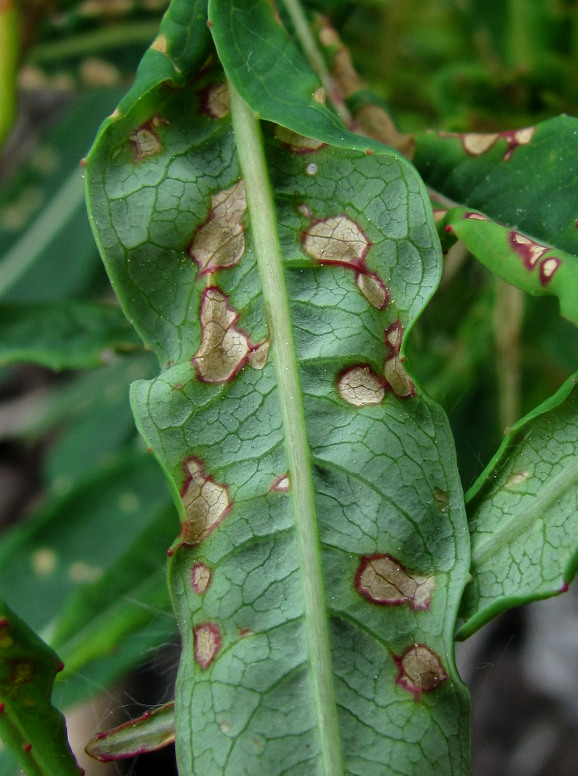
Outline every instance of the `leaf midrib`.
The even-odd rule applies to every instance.
[[[340,776],[344,771],[341,749],[329,638],[328,619],[317,524],[311,455],[306,428],[305,417],[287,288],[277,227],[275,209],[268,177],[260,128],[251,110],[229,82],[228,86],[231,100],[231,114],[242,176],[244,181],[252,234],[263,293],[264,304],[275,367],[291,485],[291,494],[300,572],[311,677],[318,723],[320,750],[325,776]]]
[[[543,515],[556,499],[561,498],[572,485],[578,484],[578,456],[575,456],[569,465],[549,482],[548,486],[542,488],[532,501],[531,507],[520,510],[502,527],[493,532],[488,540],[477,545],[474,543],[472,551],[472,565],[479,566],[498,550],[511,543],[514,538],[520,535]]]

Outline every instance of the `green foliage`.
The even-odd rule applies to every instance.
[[[151,750],[175,739],[180,774],[454,774],[469,773],[469,699],[455,667],[453,646],[506,608],[565,591],[576,570],[576,389],[578,253],[576,218],[576,118],[547,114],[546,105],[573,105],[578,89],[565,74],[574,43],[549,3],[537,3],[523,20],[517,2],[462,9],[448,17],[448,2],[360,3],[351,14],[347,3],[245,0],[172,0],[124,98],[116,89],[143,34],[151,34],[151,4],[133,3],[88,17],[85,4],[65,3],[58,23],[36,9],[23,39],[40,38],[29,59],[53,78],[59,69],[82,73],[84,55],[106,56],[118,75],[114,87],[79,97],[46,133],[38,153],[20,165],[0,195],[0,362],[29,361],[67,372],[9,426],[12,437],[34,441],[49,430],[55,439],[44,465],[45,501],[0,541],[0,594],[41,634],[66,664],[55,683],[54,702],[64,708],[112,682],[180,631],[182,646],[174,703],[92,740],[92,755],[105,761]],[[96,132],[84,169],[90,224],[121,310],[111,304],[81,201],[77,161]],[[361,80],[329,19],[341,28],[369,83]],[[9,731],[3,742],[26,765],[20,740]],[[399,110],[405,135],[394,127],[384,96]],[[141,450],[127,401],[129,383],[132,412],[151,455]],[[468,40],[486,41],[478,62],[472,59]],[[1,773],[14,770],[5,749],[0,755]],[[463,483],[479,476],[464,503]],[[502,443],[497,414],[510,428]],[[32,714],[33,739],[44,736]]]

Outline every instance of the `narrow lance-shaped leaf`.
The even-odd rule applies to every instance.
[[[252,774],[355,773],[467,774],[468,702],[453,660],[453,625],[468,565],[469,544],[451,439],[443,412],[420,393],[403,365],[403,337],[434,289],[440,274],[439,250],[424,190],[410,165],[376,143],[370,155],[297,134],[295,128],[264,125],[264,146],[250,111],[237,96],[234,135],[222,72],[209,69],[182,88],[151,90],[131,113],[107,124],[87,160],[88,196],[97,238],[123,305],[159,357],[163,370],[158,379],[133,385],[132,402],[140,429],[169,475],[181,515],[181,533],[171,549],[169,580],[184,643],[175,699],[177,752],[181,772],[226,775],[242,769]],[[156,115],[150,152],[143,158],[130,140],[135,128]],[[270,41],[271,7],[267,3],[243,6],[236,23],[251,26],[245,14],[268,12],[261,40]],[[282,251],[283,264],[263,269],[263,235],[275,260]],[[314,123],[304,125],[331,140],[333,129]],[[218,39],[221,11],[213,7],[211,28]],[[272,187],[262,173],[265,160]]]
[[[426,132],[415,135],[416,146],[413,161],[428,185],[441,194],[449,211],[440,226],[455,234],[480,261],[509,282],[533,294],[554,294],[560,299],[561,313],[578,325],[578,235],[576,212],[578,161],[578,118],[560,116],[532,127],[497,133],[466,133]]]
[[[466,620],[457,634],[461,638],[466,638],[501,611],[520,604],[566,591],[576,571],[578,560],[578,391],[576,374],[567,381],[557,393],[513,427],[495,457],[468,494],[472,543],[472,580],[466,589],[460,614]]]
[[[68,745],[64,717],[51,705],[51,695],[54,678],[62,666],[57,655],[0,599],[0,738],[18,759],[26,776],[79,776],[81,772]]]

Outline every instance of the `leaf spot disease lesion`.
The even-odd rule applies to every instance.
[[[527,270],[532,271],[539,262],[539,276],[541,285],[546,286],[551,280],[557,271],[561,263],[560,259],[556,257],[545,257],[545,254],[549,252],[551,248],[541,244],[522,234],[513,230],[508,233],[509,245],[522,260]]]
[[[252,344],[247,334],[235,325],[240,314],[229,305],[227,296],[216,286],[210,286],[203,292],[200,309],[200,320],[202,332],[201,344],[191,360],[200,381],[208,383],[221,383],[230,381],[247,362],[256,369],[262,369],[265,365],[268,353],[268,343]]]
[[[343,371],[338,377],[337,384],[338,392],[342,399],[356,407],[360,407],[379,404],[383,401],[385,393],[385,381],[381,378],[368,366],[354,366]]]
[[[200,92],[200,103],[199,110],[214,119],[219,119],[225,117],[230,111],[230,96],[226,83],[219,83],[217,84],[211,84]]]
[[[509,161],[515,151],[519,146],[529,144],[533,137],[536,128],[532,126],[516,130],[509,130],[497,133],[463,133],[441,132],[438,133],[440,137],[458,138],[461,142],[463,149],[468,155],[473,157],[480,156],[490,151],[499,140],[505,140],[507,146],[503,158],[504,161]]]
[[[279,125],[275,127],[275,137],[288,149],[293,153],[298,154],[307,154],[312,153],[325,146],[324,142],[311,138],[306,137],[300,134]]]
[[[206,591],[210,584],[212,576],[212,570],[202,562],[196,562],[191,569],[191,586],[195,593],[202,594]]]
[[[211,197],[211,208],[207,221],[198,228],[188,248],[189,255],[199,266],[201,274],[206,274],[237,265],[245,250],[245,239],[242,219],[246,209],[245,189],[243,181],[240,180],[230,188],[221,191]]]
[[[407,572],[404,566],[392,556],[387,554],[376,554],[362,557],[355,578],[355,586],[361,596],[372,603],[380,605],[397,605],[408,604],[413,610],[429,610],[432,594],[435,587],[435,579],[431,576],[420,576]]]
[[[160,115],[155,115],[131,133],[128,138],[132,146],[133,158],[133,163],[138,163],[149,157],[157,154],[161,152],[163,147],[162,143],[156,131],[157,129],[168,125],[168,120]]]
[[[227,485],[216,482],[213,477],[205,473],[202,463],[198,458],[193,457],[186,460],[183,467],[186,475],[181,492],[181,497],[185,512],[185,516],[181,526],[181,543],[188,545],[196,545],[202,542],[221,523],[231,510],[232,503]]]
[[[391,389],[398,398],[408,398],[415,395],[415,385],[403,367],[403,358],[400,354],[400,351],[403,338],[403,327],[400,321],[395,321],[385,330],[385,340],[388,351],[384,366],[384,375],[387,382]]]
[[[388,289],[377,275],[367,270],[365,260],[371,243],[359,226],[345,215],[342,214],[313,222],[302,234],[302,243],[305,252],[315,260],[323,264],[343,266],[353,270],[357,274],[356,282],[358,289],[372,306],[381,310],[387,306],[389,299]]]
[[[168,50],[168,46],[166,37],[164,34],[160,34],[153,42],[151,46],[152,49],[166,55]]]
[[[215,624],[211,622],[206,622],[196,627],[193,632],[194,642],[194,659],[202,670],[206,670],[211,664],[220,650],[222,643],[220,628]]]
[[[270,488],[270,492],[289,492],[290,488],[290,481],[289,474],[288,473],[280,475],[276,478]]]
[[[396,681],[401,687],[413,694],[416,700],[420,698],[422,693],[433,691],[448,678],[439,658],[430,648],[422,644],[413,644],[405,650],[400,657],[394,656],[394,661],[398,667],[398,674]]]

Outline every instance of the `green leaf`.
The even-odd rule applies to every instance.
[[[83,203],[82,177],[79,163],[91,141],[102,115],[110,110],[119,94],[113,90],[102,90],[77,96],[53,125],[42,130],[36,143],[0,191],[0,294],[4,301],[16,302],[67,299],[74,295],[85,294],[94,287],[97,276],[101,284],[104,276],[99,265]]]
[[[444,222],[480,261],[509,282],[533,294],[555,294],[560,300],[562,314],[577,323],[578,253],[578,236],[574,203],[577,193],[578,162],[576,140],[578,119],[562,116],[529,128],[493,134],[421,133],[416,136],[415,165],[435,192],[441,193],[449,211]]]
[[[125,113],[105,125],[87,159],[87,194],[97,240],[123,307],[164,369],[156,380],[135,382],[130,396],[141,432],[167,472],[181,519],[181,532],[173,547],[168,577],[184,644],[176,692],[177,754],[181,773],[226,774],[355,773],[458,774],[468,773],[468,696],[456,672],[453,653],[454,621],[469,563],[469,541],[452,443],[445,415],[415,387],[403,364],[404,336],[436,287],[440,273],[440,253],[425,191],[412,167],[386,148],[347,134],[328,110],[318,110],[287,77],[275,90],[296,95],[291,109],[272,101],[262,143],[250,110],[233,90],[234,133],[221,71],[213,67],[178,88],[150,89]],[[245,54],[244,67],[279,56],[275,24],[284,36],[284,51],[295,63],[289,40],[265,3],[244,4],[233,28],[256,26],[261,36]],[[216,40],[227,8],[213,5],[211,21]],[[217,48],[230,69],[228,45],[218,38]],[[258,94],[250,109],[265,115]]]
[[[0,306],[0,365],[21,361],[33,362],[55,370],[88,368],[101,366],[114,350],[135,350],[138,346],[138,340],[118,307],[68,302],[67,303],[5,304]]]
[[[472,580],[466,589],[460,614],[465,621],[457,636],[464,639],[500,612],[517,605],[564,592],[575,574],[578,563],[578,545],[576,539],[578,527],[578,390],[576,374],[566,382],[558,392],[513,427],[494,458],[468,494],[472,548]]]
[[[81,772],[67,744],[65,719],[51,704],[50,697],[55,676],[61,667],[58,656],[0,599],[0,735],[4,744],[17,757],[24,772],[31,776],[79,776]]]
[[[99,733],[89,741],[86,747],[86,752],[92,757],[102,762],[107,762],[134,756],[159,749],[174,742],[174,701],[157,708],[146,712],[138,718],[123,724],[104,733]]]

